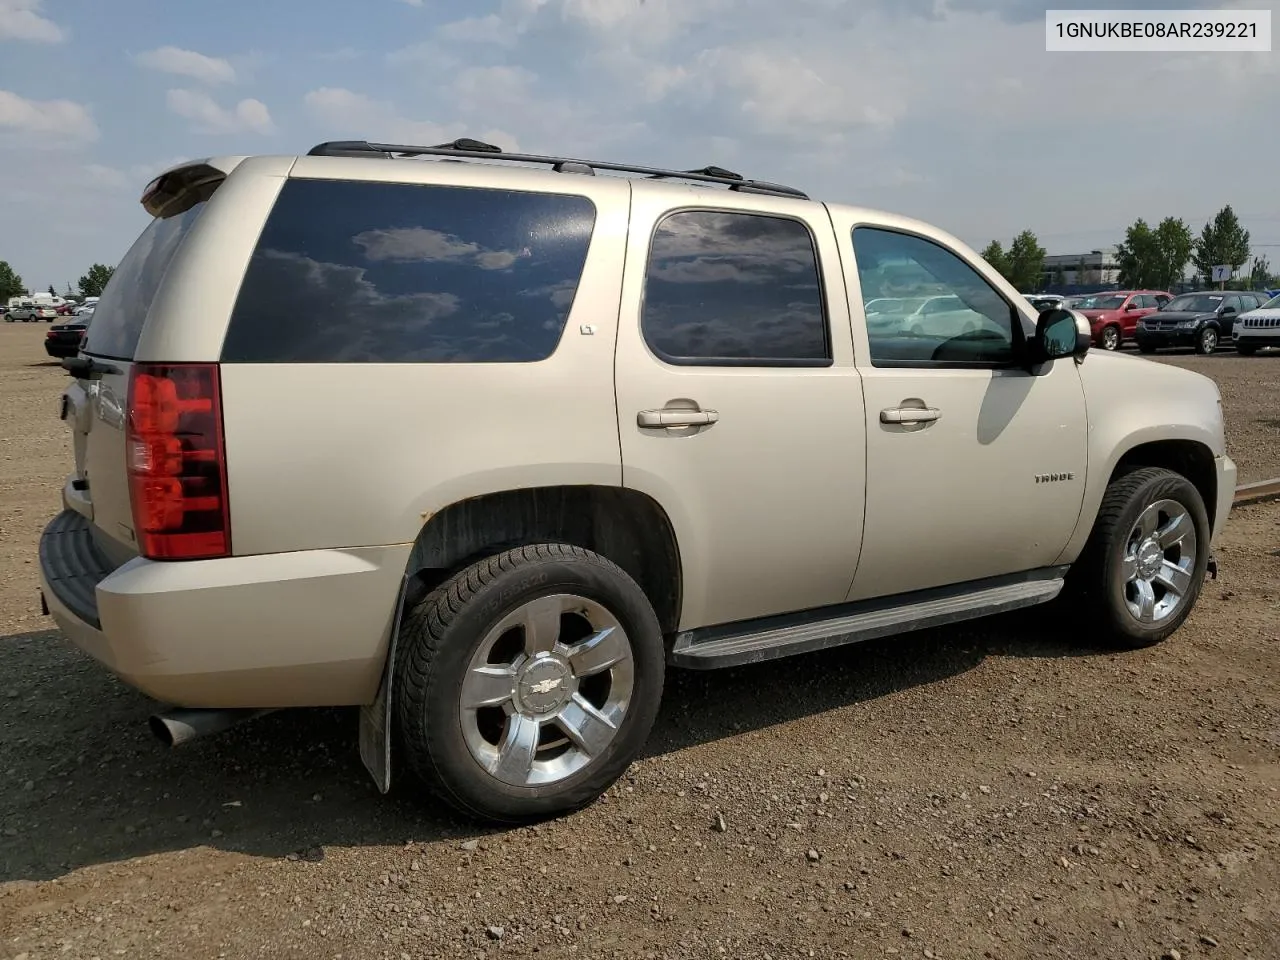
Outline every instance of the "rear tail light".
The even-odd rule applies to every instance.
[[[230,555],[230,528],[219,372],[217,363],[145,364],[134,364],[130,376],[127,425],[127,464],[131,505],[138,545],[143,556],[155,560],[184,560],[220,557]]]

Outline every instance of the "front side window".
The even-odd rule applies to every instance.
[[[928,366],[951,365],[989,367],[1013,364],[1022,336],[1015,309],[965,260],[939,244],[920,237],[887,229],[859,226],[852,230],[852,242],[864,300],[879,297],[922,297],[924,305],[913,313],[893,316],[892,322],[868,323],[871,362],[875,366]]]
[[[432,185],[293,179],[285,183],[252,256],[223,345],[223,361],[317,363],[350,362],[534,362],[550,357],[559,343],[583,271],[595,221],[595,205],[583,196]]]
[[[647,345],[663,360],[671,363],[752,366],[827,366],[831,357],[819,269],[813,237],[805,224],[789,218],[725,211],[690,210],[673,213],[660,222],[652,238],[645,281],[642,328]]]

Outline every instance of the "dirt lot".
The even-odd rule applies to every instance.
[[[39,611],[33,556],[40,528],[53,513],[69,453],[54,409],[63,374],[41,360],[41,327],[0,326],[0,958],[219,957],[752,957],[1119,958],[1280,957],[1280,504],[1238,508],[1219,552],[1222,568],[1186,627],[1159,649],[1129,654],[1104,653],[1031,613],[720,674],[675,674],[648,754],[604,801],[570,819],[530,829],[482,834],[416,803],[404,784],[386,799],[375,794],[355,757],[353,712],[283,713],[176,752],[163,752],[144,729],[150,705],[61,642]],[[1246,481],[1280,475],[1280,357],[1224,357],[1169,360],[1216,376],[1226,399],[1231,448]]]

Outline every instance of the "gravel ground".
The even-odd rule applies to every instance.
[[[601,803],[562,821],[506,832],[479,832],[415,801],[410,784],[378,797],[355,757],[353,711],[286,712],[167,753],[144,731],[150,704],[60,641],[39,612],[33,559],[39,530],[53,512],[68,453],[54,409],[63,374],[41,360],[39,328],[0,325],[0,898],[0,958],[312,958],[593,957],[1274,958],[1280,955],[1280,558],[1280,503],[1236,509],[1219,552],[1222,568],[1185,628],[1158,649],[1120,655],[1097,650],[1033,612],[712,675],[675,673],[648,753]],[[1231,449],[1247,480],[1280,475],[1275,414],[1280,357],[1170,359],[1218,378],[1227,404]]]

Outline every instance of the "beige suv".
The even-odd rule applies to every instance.
[[[141,201],[154,218],[119,266],[100,302],[62,403],[76,462],[40,547],[43,596],[64,634],[128,683],[175,708],[152,719],[158,734],[174,743],[273,708],[359,705],[361,755],[382,790],[406,766],[436,796],[475,818],[512,823],[577,809],[605,791],[641,750],[657,713],[667,667],[703,669],[745,664],[1052,601],[1064,590],[1092,640],[1142,647],[1172,634],[1195,604],[1235,490],[1218,393],[1210,379],[1138,358],[1091,353],[1082,316],[1034,309],[967,245],[920,221],[832,203],[716,168],[679,171],[507,154],[472,140],[436,147],[329,142],[300,157],[214,158],[177,166],[149,185]],[[949,297],[946,329],[891,318],[867,328],[865,301]]]

